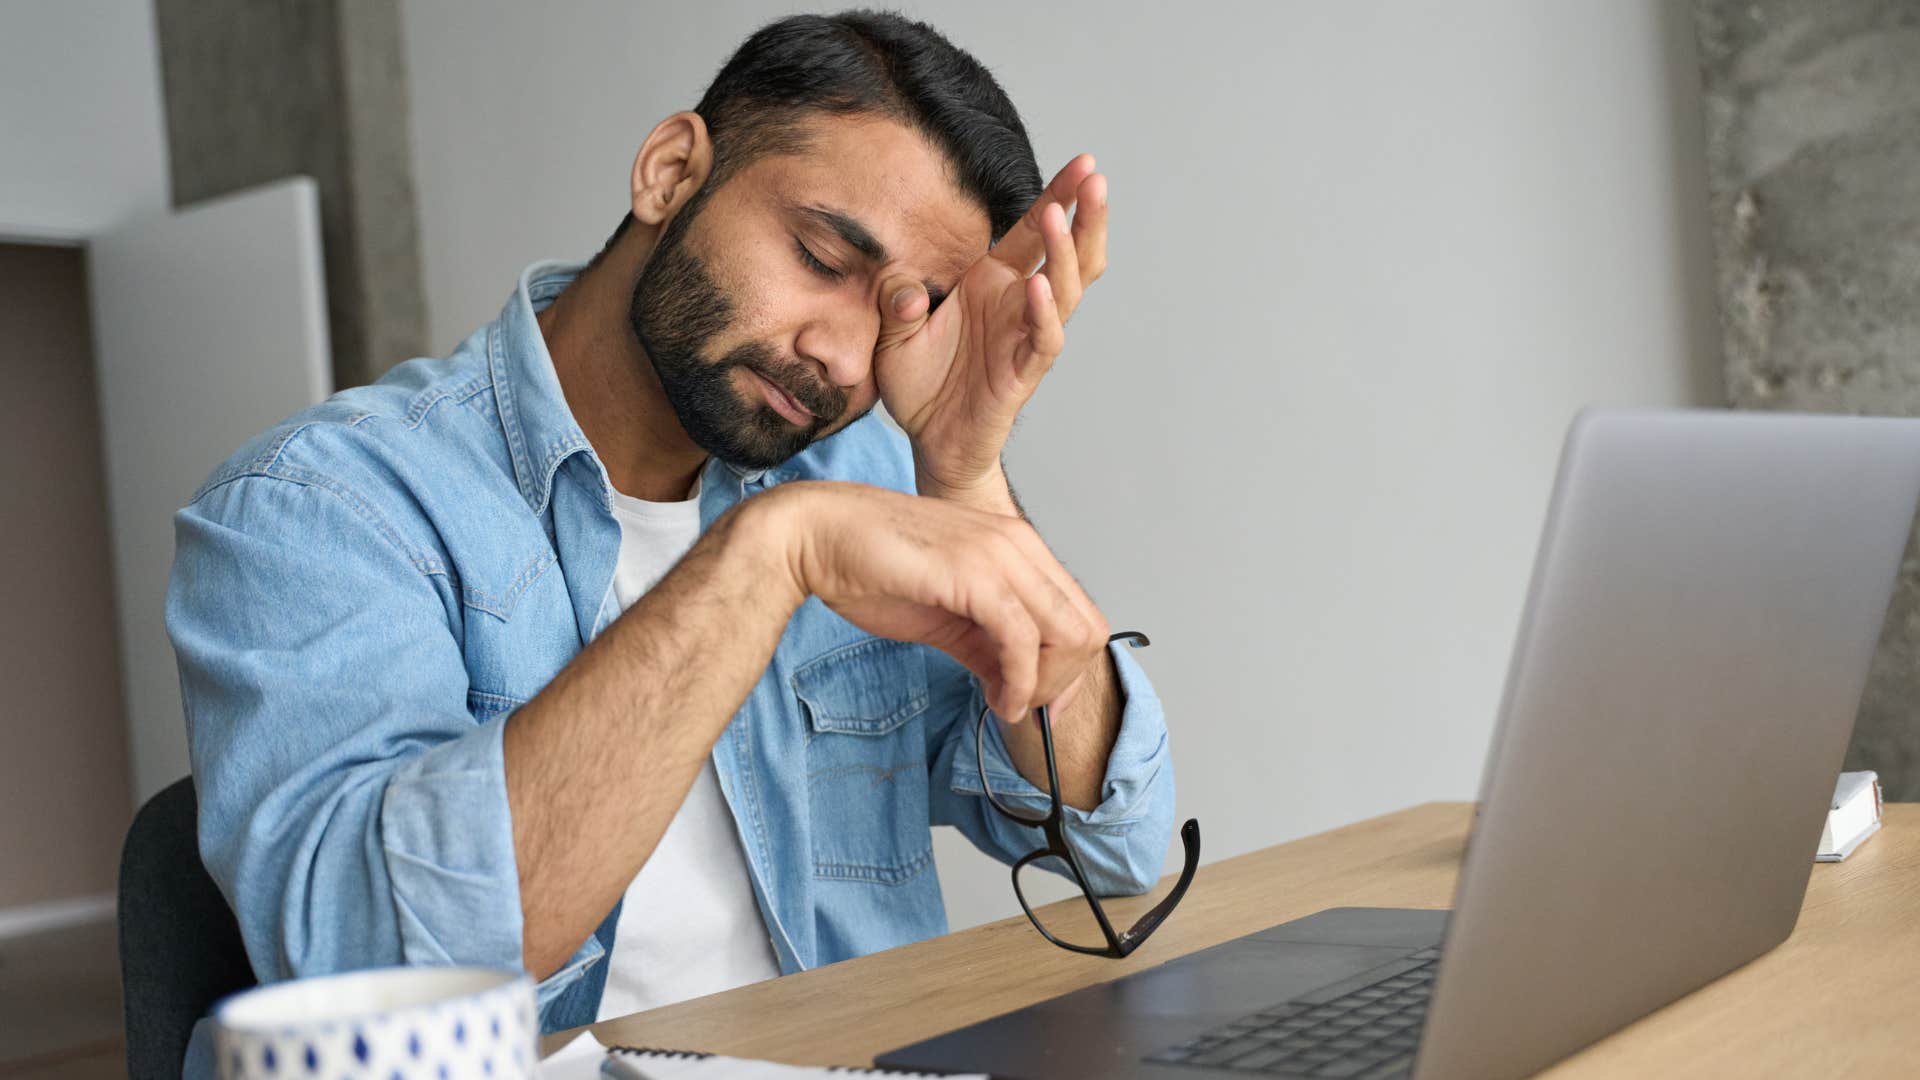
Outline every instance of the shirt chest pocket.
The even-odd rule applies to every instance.
[[[920,646],[871,637],[826,653],[796,670],[790,682],[807,718],[807,779],[815,876],[895,885],[915,877],[929,866],[932,859],[924,719],[929,700],[926,661]]]

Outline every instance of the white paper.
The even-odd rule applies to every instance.
[[[790,1065],[717,1056],[704,1057],[620,1052],[609,1056],[606,1075],[623,1080],[805,1080],[809,1078],[857,1076],[864,1075],[902,1077],[921,1076],[936,1080],[992,1080],[983,1073],[936,1077],[932,1074],[890,1072],[885,1070],[831,1069]]]
[[[583,1031],[557,1051],[540,1060],[538,1071],[539,1080],[594,1080],[599,1077],[606,1054],[605,1047],[596,1040],[590,1031]]]
[[[1816,861],[1827,862],[1841,861],[1857,847],[1860,842],[1879,829],[1881,814],[1881,804],[1876,772],[1864,771],[1841,773],[1816,855]]]

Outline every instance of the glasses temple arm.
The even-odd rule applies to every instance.
[[[1190,819],[1182,826],[1181,833],[1184,850],[1183,866],[1180,877],[1171,892],[1136,922],[1124,937],[1129,946],[1136,946],[1158,928],[1184,896],[1194,877],[1200,852],[1200,832],[1197,819]]]

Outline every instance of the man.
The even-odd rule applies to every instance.
[[[984,68],[928,27],[886,13],[784,18],[751,36],[693,110],[660,121],[635,156],[627,218],[591,265],[529,267],[501,315],[444,360],[415,360],[268,430],[216,471],[177,518],[178,553],[167,606],[190,726],[203,858],[237,914],[254,968],[263,981],[391,963],[523,965],[537,980],[543,1027],[551,1031],[901,944],[946,930],[928,830],[946,823],[1003,860],[1037,847],[1039,833],[994,814],[980,794],[974,724],[988,706],[985,764],[996,790],[1044,807],[1045,755],[1028,710],[1052,702],[1068,826],[1099,892],[1143,892],[1158,875],[1171,826],[1173,779],[1158,701],[1095,607],[1022,518],[999,462],[1011,424],[1064,345],[1063,324],[1105,265],[1106,181],[1083,154],[1043,187],[1019,116]],[[882,400],[906,438],[867,413]]]

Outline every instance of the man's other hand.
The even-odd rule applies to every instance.
[[[1004,721],[1017,722],[1040,703],[1064,709],[1069,688],[1105,646],[1110,628],[1090,599],[1026,522],[937,499],[919,498],[882,488],[845,482],[802,481],[781,485],[743,505],[784,553],[794,607],[811,595],[861,629],[882,637],[928,644],[948,654],[981,679],[989,704]]]

